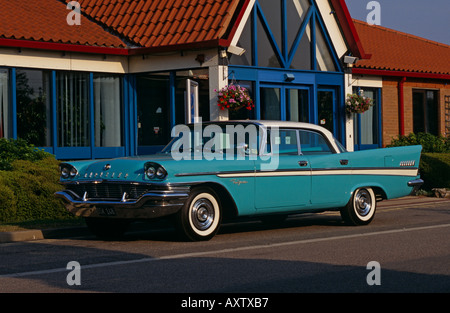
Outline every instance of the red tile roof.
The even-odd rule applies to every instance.
[[[450,46],[415,36],[379,26],[371,26],[362,21],[354,20],[356,28],[363,45],[366,52],[372,54],[371,59],[358,61],[354,68],[417,73],[450,75]]]
[[[106,31],[99,25],[82,16],[80,25],[69,26],[67,22],[67,16],[71,11],[67,9],[66,4],[53,0],[42,0],[32,3],[21,0],[0,0],[0,38],[32,41],[39,42],[46,42],[79,45],[122,48],[127,47],[122,40]]]
[[[239,0],[122,0],[79,0],[83,14],[98,22],[111,32],[118,35],[131,45],[145,48],[188,44],[223,39],[229,29],[231,21],[240,2]],[[65,0],[66,4],[71,0]]]

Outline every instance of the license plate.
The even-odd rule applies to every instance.
[[[102,208],[97,208],[99,215],[104,216],[115,216],[116,214],[115,209],[111,207],[100,207]]]

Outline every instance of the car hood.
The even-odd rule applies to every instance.
[[[164,155],[155,155],[131,157],[127,157],[111,159],[94,160],[67,162],[69,164],[73,166],[77,169],[78,173],[77,180],[107,179],[143,180],[144,167],[147,162],[153,162],[157,163],[174,161],[173,160],[170,155]]]

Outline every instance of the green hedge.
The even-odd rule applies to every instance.
[[[393,139],[391,145],[387,146],[390,147],[416,145],[422,145],[423,148],[421,157],[420,166],[421,177],[425,182],[422,189],[429,191],[434,188],[450,188],[450,137],[436,136],[430,134],[422,133],[414,134],[412,133],[407,136],[401,136]]]
[[[12,164],[13,161],[18,160],[39,161],[52,156],[52,155],[42,150],[37,149],[32,145],[27,144],[26,140],[20,139],[10,139],[0,138],[0,170],[6,170],[10,171],[13,169]]]
[[[423,149],[422,153],[450,153],[450,137],[437,136],[431,135],[433,134],[421,133],[416,134],[412,133],[407,136],[400,136],[397,138],[393,138],[391,143],[388,147],[406,146],[417,145],[422,145]]]
[[[65,209],[60,200],[54,197],[54,193],[62,189],[62,187],[59,183],[59,174],[58,163],[54,156],[27,144],[22,140],[12,140],[0,139],[0,223],[12,223],[32,220],[59,219],[65,219],[74,218]]]
[[[434,188],[450,188],[450,153],[423,153],[421,157],[420,165],[420,169],[421,177],[425,182],[422,188],[429,191]]]

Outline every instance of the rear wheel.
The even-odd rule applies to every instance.
[[[192,241],[203,241],[212,239],[218,231],[221,223],[222,215],[219,199],[217,195],[212,189],[204,187],[199,188],[194,188],[191,192],[189,197],[185,204],[178,214],[177,219],[178,228],[184,237]]]
[[[366,225],[370,223],[373,219],[375,214],[376,208],[376,198],[374,192],[371,188],[358,188],[354,193],[349,202],[345,207],[341,209],[341,216],[345,222],[351,225]]]

